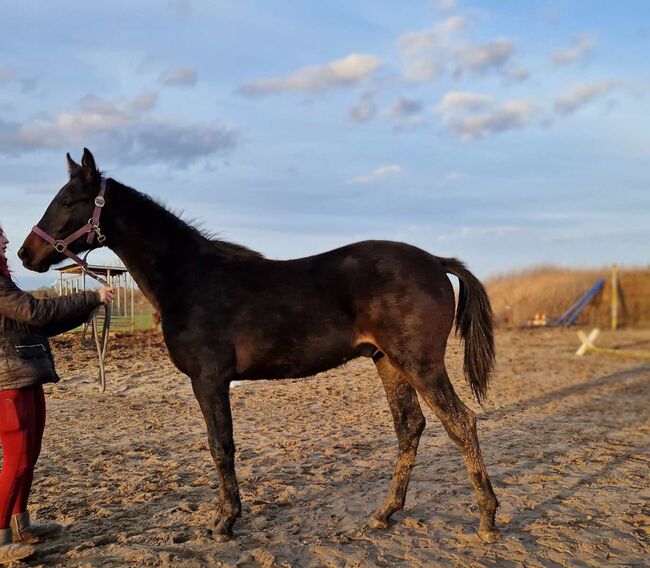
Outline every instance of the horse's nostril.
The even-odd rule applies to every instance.
[[[25,260],[28,255],[26,250],[25,247],[21,247],[17,253],[20,260]]]

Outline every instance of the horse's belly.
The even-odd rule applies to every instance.
[[[275,379],[307,377],[336,367],[364,354],[362,349],[349,346],[342,346],[338,349],[330,349],[326,350],[316,349],[310,350],[308,344],[297,349],[285,349],[272,352],[260,353],[246,361],[238,355],[237,363],[238,379]]]

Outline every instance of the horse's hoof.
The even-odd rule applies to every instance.
[[[489,530],[485,530],[479,531],[478,535],[481,541],[486,544],[491,544],[497,542],[500,538],[501,534],[498,529],[491,529]]]
[[[225,519],[220,519],[214,526],[212,530],[212,537],[214,541],[221,542],[227,542],[235,538],[233,534],[232,527],[232,523],[229,524]]]
[[[374,516],[370,518],[369,525],[369,526],[376,529],[384,530],[388,528],[389,524],[388,520],[383,520]]]
[[[228,542],[234,539],[235,538],[233,534],[231,533],[223,533],[213,532],[212,535],[213,540],[223,543]]]

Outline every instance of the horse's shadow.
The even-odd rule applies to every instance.
[[[640,390],[646,392],[639,394],[639,400],[650,399],[650,383],[642,375],[650,370],[650,365],[644,364],[633,368],[602,376],[584,383],[560,389],[487,414],[487,418],[501,418],[522,406],[541,406],[572,395],[588,394],[603,386],[619,383],[623,386],[616,390],[616,395],[607,400],[608,407],[607,414],[626,416],[625,423],[614,429],[610,430],[610,434],[648,422],[648,414],[630,412],[626,398],[620,395]],[[520,536],[523,544],[527,544],[527,548],[538,549],[542,546],[532,533],[529,526],[537,519],[545,516],[559,506],[575,511],[575,519],[582,519],[584,514],[575,507],[568,504],[585,486],[600,484],[617,471],[629,460],[642,449],[630,444],[629,449],[617,455],[598,468],[582,476],[571,485],[551,494],[542,501],[524,511],[520,510],[514,513],[508,524],[504,528],[504,532],[515,533]],[[579,455],[575,455],[576,445],[567,444],[564,451],[557,453],[557,438],[549,436],[548,443],[538,448],[544,452],[544,459],[552,460],[578,458],[589,461],[590,441],[588,437]],[[603,416],[602,402],[595,398],[592,404],[581,400],[564,407],[553,415],[544,415],[544,421],[553,424],[552,417],[564,413],[570,413],[573,408],[579,410],[581,418],[591,415]],[[498,486],[507,484],[506,478],[511,475],[534,470],[540,460],[536,458],[517,463],[516,467],[498,471],[494,477]],[[579,566],[577,559],[574,565]]]

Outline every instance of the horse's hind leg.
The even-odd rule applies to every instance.
[[[450,437],[463,453],[464,458],[478,502],[480,513],[479,537],[485,542],[493,542],[499,538],[499,532],[495,527],[495,515],[498,504],[482,458],[477,435],[475,414],[460,399],[455,392],[443,365],[436,373],[429,372],[425,375],[421,373],[409,375],[417,391],[440,420]]]
[[[392,514],[404,507],[407,490],[415,460],[420,437],[425,426],[425,420],[420,408],[416,392],[402,376],[398,370],[390,364],[387,357],[379,353],[374,359],[386,393],[393,419],[395,431],[397,435],[399,451],[396,465],[388,495],[383,504],[379,507],[370,520],[370,525],[375,528],[387,528]]]

